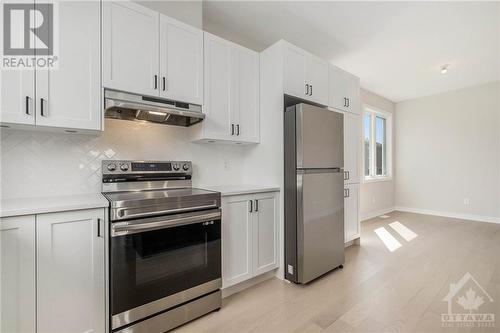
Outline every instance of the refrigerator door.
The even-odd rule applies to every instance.
[[[296,128],[297,168],[343,168],[343,114],[314,106],[306,104],[299,104],[295,106],[296,110]]]
[[[329,169],[319,169],[315,170],[297,170],[297,249],[298,283],[306,283],[339,266],[344,263],[344,198],[343,191],[344,187],[343,172]]]

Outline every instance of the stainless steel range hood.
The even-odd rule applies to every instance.
[[[186,103],[155,97],[145,96],[105,89],[105,118],[119,119],[145,122],[143,121],[172,125],[188,127],[201,121],[205,118],[200,105]]]

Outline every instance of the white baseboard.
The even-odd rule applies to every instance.
[[[430,210],[407,207],[396,206],[398,207],[394,207],[394,210],[398,211],[415,213],[428,215],[432,215],[452,218],[482,222],[495,223],[500,223],[500,218],[496,217],[476,215],[463,214],[447,212]]]
[[[361,216],[361,222],[375,217],[393,212],[395,209],[395,207],[390,207],[384,209],[372,212],[367,213]]]

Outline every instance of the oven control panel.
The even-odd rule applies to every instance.
[[[177,174],[192,175],[192,163],[189,161],[141,161],[119,160],[102,160],[102,171],[103,175],[136,174]]]

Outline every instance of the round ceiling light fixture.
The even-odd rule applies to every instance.
[[[446,74],[448,71],[450,65],[448,64],[444,64],[446,65],[441,66],[441,70],[440,70],[442,74]]]

